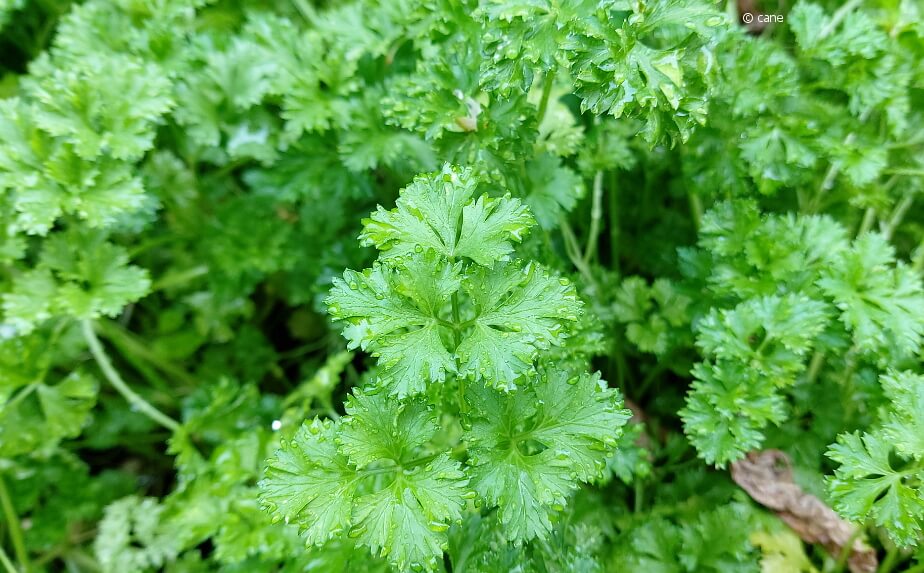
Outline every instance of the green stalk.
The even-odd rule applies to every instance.
[[[547,110],[549,101],[555,78],[555,70],[549,70],[545,75],[542,94],[537,113],[537,125],[541,124]]]
[[[589,266],[585,263],[581,255],[579,243],[571,227],[566,218],[561,217],[559,223],[565,243],[566,252],[572,263],[589,285],[594,288],[594,292],[599,293],[599,289],[593,276]]]
[[[819,350],[815,352],[810,362],[806,376],[806,383],[811,385],[815,381],[824,363],[825,357],[825,353]]]
[[[688,195],[691,213],[695,229],[699,231],[703,214],[703,206],[700,198],[696,193],[690,192]]]
[[[28,554],[26,550],[19,519],[12,504],[5,482],[4,478],[0,475],[0,504],[2,504],[5,519],[9,525],[9,536],[15,553],[24,573],[28,573],[30,569]],[[8,562],[8,557],[4,554],[4,559]],[[11,568],[12,564],[7,566]]]
[[[890,239],[902,221],[913,202],[913,196],[909,193],[904,195],[900,202],[895,207],[883,231],[883,234],[886,239]]]
[[[84,337],[94,358],[98,364],[105,377],[128,402],[152,420],[174,432],[180,429],[180,424],[159,410],[133,391],[122,379],[111,363],[94,331],[93,323],[89,320],[83,320],[82,325]]]
[[[603,173],[603,171],[597,171],[594,177],[593,184],[591,215],[591,223],[583,258],[585,264],[589,264],[596,251],[600,231],[602,215]]]
[[[6,403],[5,407],[10,409],[18,404],[27,397],[35,391],[39,387],[39,382],[33,382],[26,387],[22,390],[15,396]]]
[[[135,356],[151,364],[161,371],[189,386],[197,386],[195,378],[184,370],[173,365],[166,361],[134,337],[131,333],[112,321],[100,321],[95,325],[103,336],[113,344],[121,351]]]
[[[902,556],[897,546],[893,545],[888,550],[885,558],[876,573],[890,573],[894,567],[897,561]]]
[[[861,4],[863,0],[850,0],[841,6],[833,15],[831,19],[825,27],[820,32],[818,36],[819,40],[823,39],[832,33],[837,27],[846,17],[851,12]]]
[[[633,511],[637,514],[643,512],[644,502],[644,485],[642,482],[641,478],[637,477],[634,484],[634,504]]]
[[[13,565],[4,549],[0,545],[0,563],[2,563],[7,573],[18,573]]]
[[[843,573],[849,558],[853,550],[853,546],[855,542],[859,537],[861,533],[861,529],[857,527],[851,536],[841,550],[837,556],[836,562],[833,571],[835,573]]]
[[[317,14],[313,6],[305,0],[293,0],[293,4],[299,13],[305,20],[309,24],[313,26],[317,26]]]
[[[458,292],[453,292],[451,296],[451,307],[453,328],[452,333],[454,347],[457,349],[461,341],[460,336],[461,318],[460,307],[458,297]],[[465,397],[465,380],[463,376],[456,376],[458,387],[458,406],[461,415],[467,412]]]
[[[865,212],[859,228],[856,234],[857,237],[861,236],[869,232],[873,225],[875,221],[876,217],[876,213],[875,208],[869,207]]]
[[[154,292],[168,288],[184,284],[209,273],[208,266],[200,265],[195,267],[176,272],[170,272],[153,282],[150,291]]]
[[[610,175],[609,208],[610,242],[610,268],[619,275],[620,269],[619,251],[620,235],[620,223],[619,196],[617,184],[617,176],[615,171],[611,171]]]

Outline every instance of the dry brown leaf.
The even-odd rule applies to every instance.
[[[847,562],[851,573],[873,573],[879,567],[875,551],[856,537],[856,527],[840,518],[835,512],[818,498],[805,492],[793,480],[790,461],[786,454],[778,449],[748,453],[747,457],[731,465],[732,479],[756,501],[772,510],[807,543],[820,543],[831,555],[838,556],[846,545],[851,544],[851,553]]]

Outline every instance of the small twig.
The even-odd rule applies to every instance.
[[[111,363],[94,331],[93,323],[89,320],[83,320],[82,327],[84,337],[94,358],[106,378],[125,399],[133,406],[154,421],[174,432],[178,431],[181,427],[179,423],[156,408],[132,390],[122,379]]]

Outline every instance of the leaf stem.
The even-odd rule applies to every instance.
[[[895,231],[902,221],[906,213],[913,203],[913,196],[909,193],[904,195],[900,202],[895,207],[887,223],[882,231],[885,238],[890,239]]]
[[[806,376],[806,384],[812,384],[816,380],[825,360],[825,353],[819,350],[814,353],[809,365]]]
[[[817,193],[813,198],[809,207],[809,212],[813,213],[818,211],[821,205],[822,197],[832,188],[837,177],[840,171],[840,165],[832,161],[827,172]],[[848,147],[853,143],[856,138],[856,132],[849,132],[845,138],[843,144]],[[866,122],[872,109],[862,112],[858,119],[861,124]],[[843,6],[838,12],[849,6],[853,1]],[[842,20],[846,15],[845,11],[841,17]],[[852,7],[847,10],[852,10]],[[835,18],[838,17],[836,13]]]
[[[637,514],[643,512],[644,502],[644,485],[640,477],[636,477],[634,485],[634,499],[633,512]]]
[[[451,309],[453,326],[454,326],[452,333],[454,347],[458,348],[460,341],[461,318],[460,307],[458,296],[458,291],[454,291],[451,296]],[[464,376],[456,376],[458,387],[458,405],[460,414],[464,414],[467,410],[465,400],[465,380]]]
[[[853,551],[853,547],[856,540],[858,539],[862,532],[862,528],[856,527],[847,542],[843,546],[837,556],[835,565],[832,573],[842,573],[846,566],[848,559]]]
[[[877,572],[878,573],[890,573],[894,567],[897,561],[901,556],[898,546],[893,545],[888,548],[886,555]]]
[[[574,233],[566,218],[561,217],[559,223],[565,243],[566,252],[572,263],[588,284],[594,288],[595,292],[599,292],[595,281],[589,267],[584,261],[581,255],[580,246]]]
[[[153,282],[150,291],[154,292],[186,283],[207,274],[209,271],[208,267],[204,265],[200,265],[195,267],[176,272],[166,274]]]
[[[84,319],[82,326],[84,337],[94,358],[106,378],[129,403],[151,419],[168,429],[175,432],[180,429],[180,424],[159,410],[133,391],[122,379],[111,363],[94,331],[93,321]]]
[[[583,258],[584,264],[589,264],[596,251],[601,226],[602,212],[603,178],[603,171],[597,171],[594,177],[592,190],[591,223]]]
[[[9,558],[5,550],[0,545],[0,563],[2,563],[7,573],[18,573]]]
[[[867,233],[871,229],[876,217],[876,212],[873,207],[869,207],[865,212],[859,228],[856,234],[857,237],[861,236]]]
[[[919,177],[924,177],[924,169],[901,168],[885,169],[884,173],[897,175],[901,175]]]
[[[196,386],[197,382],[193,376],[181,368],[169,363],[144,344],[136,339],[129,331],[112,321],[99,321],[95,326],[99,329],[101,334],[121,351],[132,354],[149,363],[163,372],[189,386]]]
[[[18,560],[22,568],[23,572],[28,573],[30,569],[28,554],[26,550],[19,518],[16,513],[11,501],[4,478],[0,475],[0,504],[2,504],[4,516],[9,526],[9,536]]]
[[[695,229],[698,231],[700,227],[703,214],[703,206],[700,197],[695,193],[691,191],[688,195],[691,213]]]
[[[554,84],[555,74],[555,70],[551,69],[545,75],[541,97],[537,113],[537,125],[541,124],[547,111],[551,93]]]
[[[5,408],[12,408],[18,404],[37,389],[40,383],[38,382],[33,382],[27,386],[15,396],[11,399],[5,404]]]
[[[300,15],[305,19],[308,24],[315,26],[317,25],[317,14],[313,6],[305,0],[293,0],[293,3]]]
[[[828,23],[819,33],[818,40],[824,39],[834,31],[849,14],[851,12],[861,4],[863,0],[850,0],[837,9]]]
[[[615,170],[610,172],[609,199],[610,263],[610,268],[619,275],[620,269],[619,245],[620,243],[620,215],[619,188],[617,184],[617,175]]]

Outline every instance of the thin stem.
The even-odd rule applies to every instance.
[[[131,333],[112,321],[102,321],[95,324],[104,337],[124,352],[132,354],[151,364],[163,372],[190,386],[197,386],[196,379],[186,371],[168,362],[135,338]]]
[[[924,176],[924,169],[897,168],[884,170],[884,173],[890,174],[920,177]]]
[[[17,558],[24,572],[28,573],[30,569],[29,558],[26,550],[19,517],[16,513],[11,501],[4,478],[0,475],[0,504],[2,504],[4,516],[9,526],[9,536]]]
[[[644,396],[649,386],[665,371],[667,367],[665,361],[659,360],[652,368],[635,390],[635,398],[640,399]]]
[[[819,350],[814,353],[808,368],[806,376],[806,383],[809,384],[813,383],[816,379],[825,361],[825,353]]]
[[[460,332],[459,327],[461,319],[460,306],[458,296],[458,291],[452,293],[451,298],[451,305],[452,321],[455,327],[452,332],[454,347],[458,347],[460,343]],[[464,376],[457,376],[458,390],[458,406],[461,415],[467,412],[465,398],[465,380]]]
[[[890,149],[898,149],[920,145],[924,144],[924,138],[919,138],[900,142],[896,142],[885,146]]]
[[[861,533],[861,528],[856,528],[846,543],[838,554],[835,566],[833,570],[834,573],[842,573],[846,566],[849,557],[852,552],[854,543]]]
[[[195,267],[181,271],[167,274],[152,283],[151,292],[155,292],[161,290],[184,284],[202,276],[209,272],[208,266],[200,265]]]
[[[4,549],[0,545],[0,563],[2,563],[7,573],[18,573],[12,563]]]
[[[620,213],[619,196],[616,172],[611,170],[610,174],[609,197],[610,255],[610,268],[618,274],[620,271],[619,246],[620,240]]]
[[[6,403],[5,407],[10,409],[15,406],[36,390],[39,386],[39,382],[33,382]]]
[[[695,192],[690,192],[688,195],[690,205],[691,215],[693,220],[694,226],[697,231],[699,230],[703,214],[703,206],[700,198]]]
[[[94,331],[93,323],[89,320],[83,320],[82,327],[84,337],[94,358],[106,378],[129,403],[151,419],[168,429],[175,432],[180,429],[180,424],[159,410],[133,391],[122,379],[111,363]]]
[[[574,233],[566,219],[561,217],[559,223],[565,243],[566,251],[570,260],[590,286],[594,288],[595,292],[599,292],[596,282],[588,265],[585,264],[581,256],[580,246]]]
[[[549,70],[545,75],[541,97],[537,113],[537,125],[542,123],[547,110],[552,89],[554,84],[555,74],[555,70]]]
[[[595,254],[601,226],[602,213],[603,177],[603,171],[597,171],[594,177],[592,190],[591,223],[583,258],[585,264],[589,263]]]
[[[856,236],[858,237],[867,233],[871,229],[876,217],[876,212],[873,207],[869,207],[865,212],[860,226],[857,231]]]
[[[850,0],[839,8],[833,15],[831,19],[828,23],[819,33],[818,38],[819,40],[823,39],[832,33],[837,27],[846,17],[851,12],[861,4],[863,0]]]
[[[898,546],[892,545],[887,551],[885,558],[876,573],[890,573],[894,567],[897,561],[901,556]]]
[[[641,513],[643,509],[644,505],[644,485],[641,479],[637,477],[634,484],[634,505],[633,509],[634,513]]]
[[[833,186],[840,169],[839,165],[835,163],[831,163],[828,170],[818,191],[812,201],[810,207],[810,212],[816,212],[820,207],[822,198]],[[856,138],[855,132],[849,132],[844,140],[844,146],[850,146]],[[867,110],[860,115],[859,120],[860,123],[865,123],[869,115],[871,110]],[[846,8],[852,3],[859,4],[854,0],[850,1],[841,8],[838,12]],[[839,17],[843,20],[846,15],[854,7],[851,7]],[[831,23],[838,18],[838,14],[837,13]]]
[[[895,231],[902,221],[906,213],[913,203],[913,199],[911,194],[906,194],[896,206],[888,222],[883,229],[882,232],[886,239],[890,239]]]
[[[921,273],[924,268],[924,241],[923,239],[916,249],[917,252],[911,266],[912,270],[917,273]]]
[[[305,0],[293,0],[293,3],[297,10],[309,25],[317,25],[317,14],[313,6]]]

